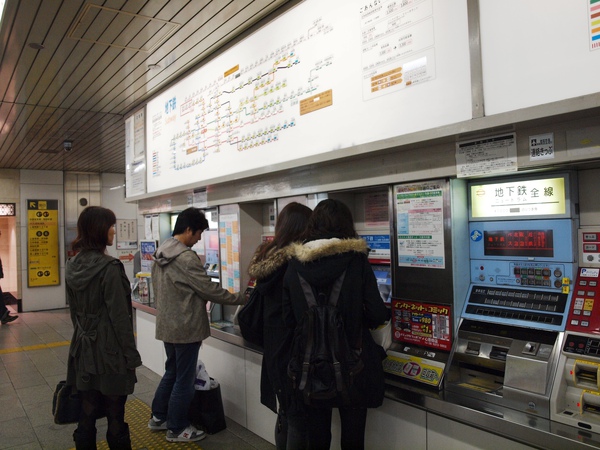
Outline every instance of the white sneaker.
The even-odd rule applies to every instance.
[[[201,440],[205,438],[206,434],[204,431],[196,429],[193,425],[189,425],[187,428],[182,431],[179,435],[175,435],[171,430],[168,430],[166,434],[166,440],[169,442],[193,442]]]
[[[167,424],[166,420],[161,420],[157,419],[154,415],[149,420],[148,424],[148,428],[153,431],[160,431],[167,430]]]

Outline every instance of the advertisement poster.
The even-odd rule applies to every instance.
[[[157,241],[153,240],[140,240],[140,250],[141,272],[150,273],[152,268],[153,260],[153,256],[157,248]]]
[[[414,184],[396,186],[394,194],[396,203],[398,252],[398,266],[445,269],[443,187],[444,181],[433,181]]]
[[[360,238],[365,240],[370,250],[368,257],[371,262],[377,261],[388,262],[390,261],[390,235],[386,233],[366,233],[358,232]]]
[[[239,242],[239,222],[237,214],[224,214],[219,217],[219,226],[221,266],[221,286],[233,293],[240,291],[240,265]]]
[[[60,284],[59,242],[58,207],[58,200],[27,200],[28,218],[28,287],[52,286]]]
[[[451,333],[451,305],[433,304],[395,299],[392,301],[393,327],[393,341],[413,344],[445,351],[450,351],[452,346]]]

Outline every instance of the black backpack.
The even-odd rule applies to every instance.
[[[345,333],[343,320],[337,307],[338,298],[345,275],[345,270],[332,286],[329,298],[320,290],[317,300],[309,283],[298,273],[300,284],[309,307],[295,329],[290,360],[288,366],[288,375],[291,379],[293,388],[305,404],[316,407],[336,407],[350,405],[354,397],[353,383],[356,376],[362,371],[364,364],[361,358],[361,341],[359,332],[359,339],[355,346],[350,345]]]

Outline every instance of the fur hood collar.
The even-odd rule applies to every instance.
[[[330,239],[320,239],[306,242],[303,244],[292,244],[294,257],[302,263],[306,263],[314,261],[324,257],[351,252],[363,253],[368,256],[369,249],[365,240],[356,238],[346,239],[332,238]]]
[[[293,255],[293,246],[289,245],[281,249],[274,249],[270,251],[265,259],[258,261],[255,255],[252,259],[249,266],[248,272],[250,276],[260,281],[265,279],[272,275],[280,268],[289,262]]]

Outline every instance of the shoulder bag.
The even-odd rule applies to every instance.
[[[244,339],[251,343],[262,347],[264,342],[264,330],[263,307],[263,299],[257,287],[253,288],[248,301],[239,312],[237,318],[241,333]]]
[[[77,423],[79,419],[81,407],[81,399],[79,394],[75,387],[67,384],[66,381],[60,381],[57,385],[54,393],[52,405],[52,412],[55,424],[64,424]]]

